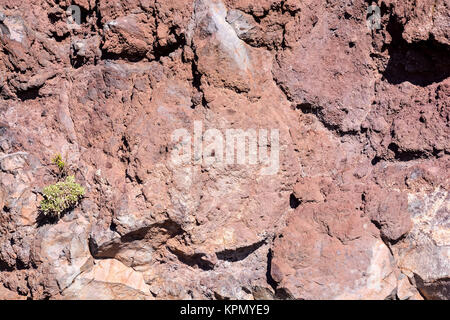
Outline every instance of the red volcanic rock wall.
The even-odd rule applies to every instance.
[[[0,0],[0,298],[11,299],[227,299],[450,299],[450,197],[449,193],[450,111],[450,1],[377,1],[378,11],[368,13],[369,1],[129,0],[20,1]],[[44,186],[57,182],[52,157],[60,152],[78,181],[87,191],[80,204],[57,221],[40,221],[39,205]],[[256,163],[220,162],[220,150],[215,148],[211,164],[197,149],[200,142],[206,151],[206,131],[223,140],[230,129],[269,134],[266,140],[256,139]],[[172,156],[181,146],[172,137],[183,128],[191,155],[187,162],[175,163]],[[264,175],[261,170],[269,166],[260,156],[265,148],[272,157],[272,170]],[[379,17],[379,29],[366,23]]]

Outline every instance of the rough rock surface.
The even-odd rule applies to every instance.
[[[368,1],[220,0],[167,1],[157,0],[52,0],[24,1],[0,0],[0,299],[436,299],[450,299],[450,30],[450,1],[377,1],[381,13],[380,30],[372,30],[366,25]],[[184,128],[194,137],[197,124],[203,132],[209,129],[273,130],[279,131],[279,168],[273,174],[262,174],[264,165],[209,163],[194,151],[194,161],[182,166],[170,160],[177,147],[172,138],[173,131]],[[60,152],[78,181],[86,188],[86,196],[76,208],[52,223],[43,222],[38,214],[42,188],[57,181],[51,158]],[[70,5],[79,6],[80,19],[71,17]]]

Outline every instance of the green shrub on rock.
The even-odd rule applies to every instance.
[[[45,216],[60,217],[62,213],[66,211],[75,207],[79,203],[80,199],[84,196],[85,192],[84,188],[76,182],[74,176],[69,176],[63,181],[57,182],[56,184],[50,185],[43,189],[43,195],[44,199],[40,202],[40,210]]]
[[[56,165],[58,165],[57,166],[59,170],[59,175],[61,176],[65,175],[67,171],[66,168],[66,164],[63,159],[60,153],[56,154],[52,160],[52,163]]]

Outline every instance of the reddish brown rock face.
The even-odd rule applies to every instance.
[[[379,10],[368,14],[368,1],[249,1],[243,0],[147,1],[0,1],[0,298],[5,299],[436,299],[450,299],[450,217],[449,210],[450,90],[449,37],[450,5],[448,1],[380,1]],[[43,220],[39,210],[43,187],[57,181],[57,169],[50,159],[59,152],[66,161],[68,170],[87,191],[80,204],[56,221]],[[376,18],[380,28],[368,27],[367,19]]]

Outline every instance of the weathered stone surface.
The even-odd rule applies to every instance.
[[[77,280],[60,296],[55,297],[55,299],[68,300],[146,300],[149,298],[141,292],[119,283],[106,283],[101,281],[91,280]]]
[[[269,0],[117,1],[95,0],[19,2],[0,0],[0,299],[372,299],[449,299],[449,218],[450,114],[449,1],[381,1],[380,30],[370,30],[366,24],[368,1],[287,1]],[[259,151],[265,147],[273,157],[279,144],[279,158],[274,162],[238,163],[221,161],[220,150],[211,150],[206,132],[216,128],[224,140],[228,129],[243,130],[247,133],[278,130],[279,141],[255,141]],[[59,172],[50,159],[59,152],[67,163],[67,169],[87,191],[78,207],[65,213],[60,221],[47,221],[38,213],[44,187],[57,181]],[[203,143],[203,158],[192,145],[190,163],[179,164],[171,157],[181,147],[172,134],[185,128],[193,145]],[[70,4],[80,6],[82,20],[70,19]]]
[[[133,299],[146,297],[150,298],[149,286],[145,283],[143,274],[128,267],[116,260],[112,259],[106,260],[100,260],[89,270],[80,275],[68,289],[62,292],[62,297],[66,299],[71,299],[75,298],[84,299]],[[96,286],[100,287],[100,292],[95,292]]]
[[[297,209],[280,235],[275,241],[271,273],[272,277],[277,283],[277,290],[297,299],[386,299],[395,289],[397,284],[393,259],[386,245],[373,235],[376,231],[368,219],[362,219],[348,206],[339,206],[322,205],[308,205],[302,206],[303,210]]]
[[[22,296],[13,291],[11,291],[7,289],[2,286],[1,288],[0,286],[0,296],[2,300],[24,300],[27,298],[24,296]]]
[[[408,200],[407,195],[394,191],[388,192],[384,192],[380,190],[372,190],[368,194],[367,198],[366,210],[372,221],[380,228],[382,236],[383,236],[390,241],[396,241],[409,232],[412,227],[412,223],[408,209]]]
[[[403,274],[400,274],[398,281],[397,291],[396,294],[399,300],[423,300],[423,298],[418,291],[415,286],[412,285],[411,282],[407,276]]]
[[[438,189],[431,193],[413,193],[409,195],[409,206],[413,223],[413,228],[402,242],[395,246],[395,253],[397,257],[399,268],[412,279],[424,297],[431,299],[447,299],[450,287],[448,280],[450,273],[450,252],[449,197],[448,192],[442,189]]]

